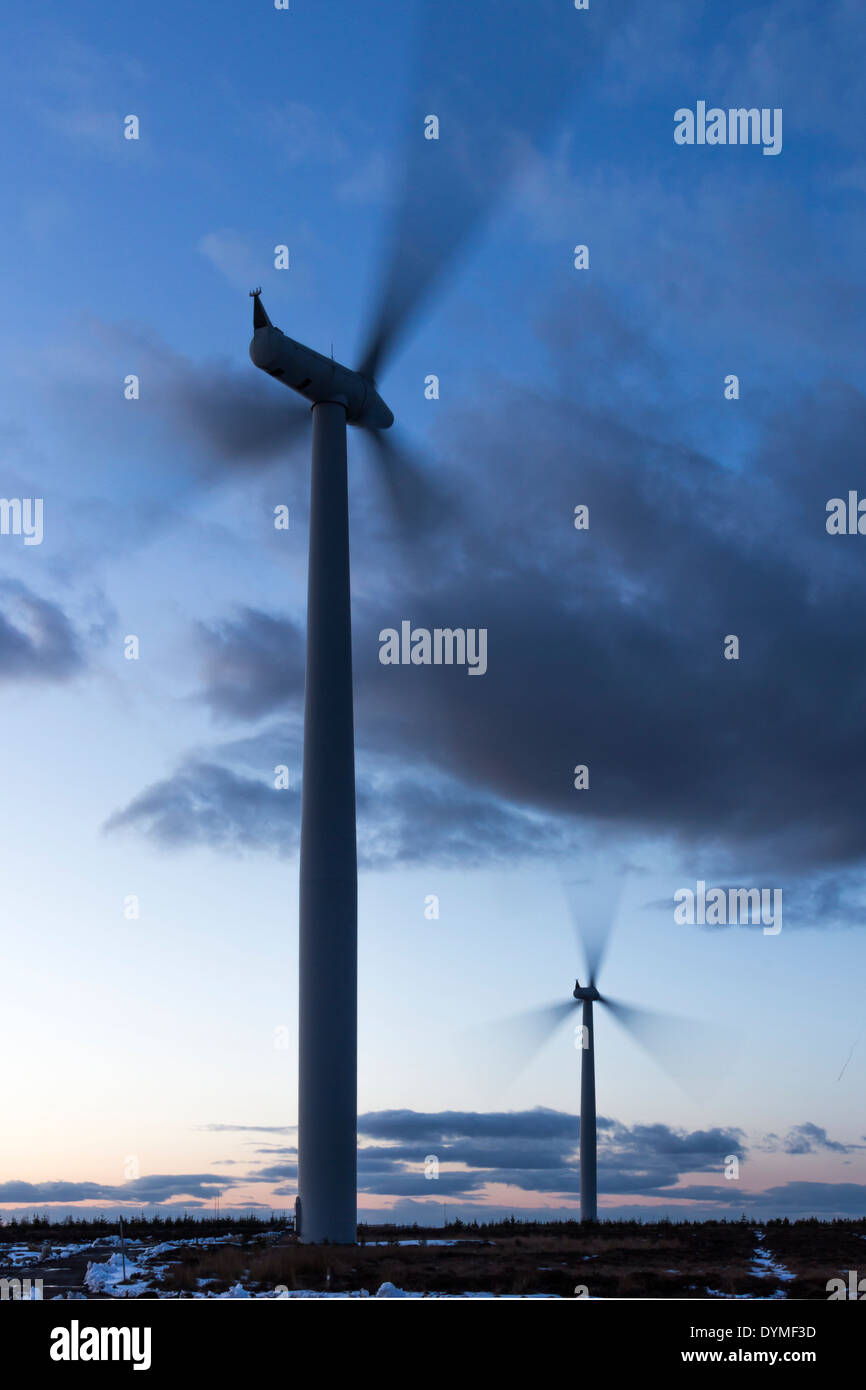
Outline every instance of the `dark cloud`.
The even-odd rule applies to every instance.
[[[302,700],[304,688],[304,635],[294,624],[247,606],[235,617],[213,628],[201,627],[200,632],[204,654],[204,698],[217,715],[236,718],[253,718]]]
[[[359,1131],[365,1138],[446,1142],[455,1137],[483,1137],[508,1135],[512,1137],[542,1139],[574,1138],[578,1122],[575,1116],[539,1106],[529,1111],[515,1112],[418,1112],[411,1110],[391,1110],[365,1113],[359,1117]]]
[[[479,1201],[488,1185],[502,1184],[550,1197],[558,1195],[574,1203],[580,1193],[577,1156],[579,1117],[544,1108],[527,1111],[502,1113],[385,1111],[359,1116],[359,1130],[364,1140],[378,1140],[359,1149],[359,1192],[416,1200],[423,1214],[424,1199],[461,1198],[478,1203],[460,1213],[483,1220],[492,1209]],[[854,1183],[792,1182],[757,1192],[744,1191],[738,1183],[681,1184],[682,1177],[701,1172],[722,1174],[729,1156],[747,1157],[742,1130],[716,1127],[688,1132],[662,1124],[626,1126],[609,1117],[599,1117],[599,1191],[603,1196],[640,1197],[673,1204],[666,1208],[604,1204],[605,1214],[651,1220],[661,1212],[704,1219],[750,1210],[763,1218],[786,1214],[793,1217],[861,1215],[866,1208],[866,1186]],[[818,1150],[847,1153],[849,1147],[827,1139],[825,1131],[807,1122],[790,1133],[806,1135]],[[438,1179],[424,1177],[424,1159],[435,1154],[440,1164]],[[527,1207],[521,1214],[531,1220],[536,1213]],[[559,1215],[574,1215],[574,1206],[562,1209]]]
[[[299,808],[297,791],[290,788],[276,791],[272,783],[241,776],[227,768],[205,762],[189,761],[172,777],[152,784],[105,822],[104,830],[111,831],[136,826],[156,842],[167,847],[185,847],[203,844],[237,850],[266,845],[287,852],[296,846]]]
[[[362,867],[375,868],[424,861],[432,854],[440,864],[464,864],[558,849],[564,842],[563,830],[547,818],[521,810],[429,770],[384,778],[362,765],[357,772],[358,858]],[[286,751],[275,738],[268,773],[252,777],[216,763],[190,760],[171,776],[148,787],[104,823],[107,831],[136,828],[167,849],[209,844],[234,851],[265,849],[287,855],[297,848],[300,825],[299,778],[287,787],[275,789],[273,770]]]
[[[218,1123],[211,1123],[204,1125],[198,1126],[199,1129],[208,1132],[222,1133],[227,1132],[288,1134],[296,1131],[296,1126],[241,1125]]]
[[[488,1185],[502,1184],[533,1192],[577,1197],[579,1190],[577,1155],[579,1136],[579,1117],[545,1108],[519,1112],[417,1112],[409,1110],[369,1112],[359,1117],[358,1192],[404,1198],[482,1196]],[[676,1131],[665,1125],[627,1127],[609,1117],[599,1117],[599,1184],[600,1192],[668,1196],[682,1174],[723,1169],[726,1156],[744,1156],[743,1136],[737,1130]],[[297,1164],[292,1159],[255,1170],[255,1180],[295,1180]],[[439,1160],[438,1177],[426,1177],[424,1164],[429,1155]],[[294,1189],[289,1184],[278,1189],[281,1195],[290,1195]]]
[[[671,836],[701,867],[776,871],[782,888],[804,870],[859,865],[866,843],[862,814],[862,701],[866,691],[866,663],[859,638],[866,611],[855,537],[831,538],[824,529],[826,499],[856,483],[866,401],[851,387],[832,383],[769,425],[746,474],[649,428],[636,406],[614,415],[522,394],[520,411],[495,414],[482,404],[454,428],[455,454],[471,430],[476,470],[462,490],[464,511],[486,521],[470,548],[458,527],[448,563],[428,574],[423,588],[392,585],[358,546],[356,571],[367,578],[355,607],[356,725],[360,765],[376,766],[375,797],[388,801],[389,760],[403,763],[392,790],[389,834],[374,827],[368,863],[495,853],[545,852],[550,825]],[[204,698],[217,714],[237,718],[301,709],[302,638],[293,623],[250,609],[202,635],[206,648]],[[481,678],[454,667],[382,666],[378,632],[406,619],[415,626],[487,627],[489,669]],[[209,812],[197,838],[220,843],[247,791],[230,778],[221,787],[213,777],[208,790]],[[275,819],[248,806],[241,841],[271,846]],[[845,892],[826,878],[814,888],[802,914]],[[578,501],[590,505],[590,531],[574,532],[570,516]],[[590,792],[574,792],[571,769],[580,761],[590,767]],[[740,661],[725,661],[722,640],[731,632],[740,638]],[[441,793],[421,794],[429,767],[435,767]]]
[[[604,417],[531,401],[507,427],[492,417],[475,428],[521,502],[521,531],[530,544],[496,534],[490,550],[511,554],[506,577],[487,553],[470,574],[369,614],[365,638],[357,642],[360,735],[401,745],[408,757],[429,757],[435,746],[441,766],[509,802],[552,814],[676,836],[683,845],[725,844],[737,855],[782,866],[856,861],[863,852],[859,699],[866,673],[857,633],[866,605],[852,551],[832,550],[858,540],[826,536],[824,502],[854,480],[866,409],[858,392],[838,390],[832,430],[818,401],[807,402],[788,431],[781,426],[750,480],[702,455]],[[488,628],[489,674],[474,680],[447,668],[380,667],[376,661],[376,630],[408,616],[417,627],[457,622]],[[590,504],[591,529],[567,536],[570,511],[578,501]],[[591,792],[576,796],[569,771],[579,761],[591,767]],[[723,660],[723,639],[732,632],[741,639],[740,661]],[[494,529],[501,518],[491,497],[488,514]]]
[[[111,1200],[161,1205],[173,1198],[189,1197],[207,1200],[219,1195],[234,1184],[234,1180],[221,1175],[208,1174],[178,1175],[149,1175],[118,1185],[112,1185],[89,1182],[52,1181],[36,1183],[14,1180],[0,1183],[0,1203],[16,1202],[49,1203]]]
[[[674,1193],[663,1194],[691,1203],[709,1202],[727,1206],[732,1211],[756,1211],[780,1217],[786,1215],[793,1219],[819,1216],[825,1220],[855,1216],[862,1219],[866,1210],[866,1184],[810,1181],[797,1181],[774,1186],[759,1192],[733,1190],[734,1184],[719,1187],[695,1185],[685,1186]],[[717,1215],[726,1214],[717,1208]]]
[[[83,669],[84,661],[81,642],[65,613],[57,604],[38,596],[23,583],[4,578],[0,583],[0,680],[29,681],[61,681],[69,678]]]
[[[385,868],[395,864],[422,863],[431,859],[444,866],[508,860],[536,853],[556,853],[568,839],[552,819],[503,802],[481,789],[476,790],[455,778],[442,777],[436,770],[420,768],[414,773],[377,777],[368,766],[361,768],[357,791],[359,863],[364,867]]]
[[[256,1171],[253,1178],[257,1181],[282,1181],[286,1179],[297,1180],[297,1161],[269,1165]]]
[[[483,1204],[488,1188],[502,1185],[574,1203],[579,1195],[578,1149],[579,1117],[541,1107],[517,1112],[456,1112],[376,1111],[359,1116],[358,1193],[424,1203],[453,1197],[477,1202],[479,1220],[492,1209]],[[822,1216],[861,1214],[866,1208],[866,1186],[854,1183],[792,1182],[754,1193],[724,1182],[682,1183],[682,1178],[698,1173],[721,1174],[729,1156],[747,1157],[743,1133],[739,1129],[715,1127],[690,1132],[661,1124],[627,1126],[610,1117],[599,1116],[599,1192],[605,1196],[640,1197],[676,1204],[665,1209],[685,1215],[718,1215],[745,1210],[767,1215]],[[13,1180],[0,1184],[0,1203],[51,1204],[91,1202],[156,1204],[167,1208],[181,1199],[190,1206],[248,1183],[277,1183],[276,1196],[295,1196],[298,1158],[293,1146],[271,1151],[279,1160],[233,1178],[212,1174],[150,1175],[118,1185],[61,1181],[34,1183]],[[775,1136],[768,1136],[771,1145],[792,1153],[824,1151],[847,1153],[851,1147],[829,1140],[824,1130],[808,1122],[791,1130],[789,1138],[800,1135],[811,1148],[780,1145]],[[284,1132],[292,1127],[215,1124],[201,1127],[214,1132]],[[439,1161],[438,1178],[425,1177],[425,1160],[432,1155]],[[658,1209],[645,1207],[634,1212],[652,1220]],[[606,1213],[628,1215],[630,1209],[607,1206]]]
[[[488,1184],[504,1184],[528,1191],[576,1195],[579,1191],[577,1156],[580,1120],[572,1114],[541,1108],[520,1112],[456,1112],[424,1113],[404,1110],[367,1113],[359,1117],[359,1133],[364,1142],[359,1151],[359,1191],[399,1197],[480,1194]],[[599,1191],[667,1196],[682,1174],[723,1169],[726,1156],[744,1156],[743,1135],[737,1130],[676,1131],[663,1124],[627,1127],[608,1117],[599,1117]],[[440,1164],[436,1180],[425,1176],[424,1159],[434,1155]]]
[[[778,1140],[776,1136],[768,1136],[767,1147],[780,1149],[787,1154],[796,1155],[813,1154],[820,1151],[827,1151],[845,1154],[861,1147],[860,1145],[848,1145],[829,1139],[826,1129],[809,1122],[791,1128],[783,1140]]]

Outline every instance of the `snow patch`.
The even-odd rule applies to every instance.
[[[84,1278],[84,1284],[91,1292],[106,1294],[117,1298],[134,1297],[148,1290],[151,1282],[150,1275],[141,1280],[124,1283],[124,1265],[122,1252],[117,1252],[111,1256],[107,1262],[89,1262]],[[145,1274],[144,1270],[127,1256],[126,1261],[126,1274],[128,1280],[130,1276]]]

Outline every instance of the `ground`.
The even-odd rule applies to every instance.
[[[197,1223],[189,1221],[176,1233],[163,1223],[128,1224],[123,1252],[118,1234],[93,1233],[84,1223],[15,1230],[15,1239],[0,1239],[0,1278],[41,1279],[43,1299],[364,1296],[394,1297],[415,1295],[702,1299],[828,1299],[827,1281],[866,1268],[866,1221],[660,1224],[606,1222],[585,1230],[575,1223],[439,1229],[363,1227],[355,1247],[302,1247],[280,1223],[207,1223],[207,1234],[196,1234]],[[0,1237],[13,1235],[7,1226]]]

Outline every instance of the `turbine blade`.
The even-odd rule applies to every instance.
[[[596,71],[607,28],[559,0],[426,0],[416,40],[400,180],[392,205],[382,286],[361,356],[360,372],[374,379],[461,248],[489,216],[514,175],[534,154],[534,143],[544,136],[587,69]],[[466,54],[485,54],[483,83],[467,79]],[[620,12],[615,32],[620,30],[623,16]]]
[[[524,1011],[488,1025],[483,1030],[473,1029],[473,1036],[481,1039],[479,1049],[485,1053],[484,1070],[498,1072],[502,1085],[512,1081],[523,1071],[569,1016],[577,1016],[578,1000],[568,999],[564,1001],[556,1001]]]
[[[414,544],[423,536],[428,536],[456,514],[456,503],[441,483],[434,482],[431,473],[432,465],[422,466],[414,450],[388,432],[364,431],[373,446],[378,476],[386,496],[389,507],[398,525],[402,540]]]
[[[699,1099],[706,1097],[714,1073],[711,1065],[714,1031],[707,1025],[691,1019],[663,1013],[603,996],[601,1002],[620,1025],[684,1091]]]
[[[301,441],[309,440],[310,410],[284,392],[261,390],[258,380],[246,381],[233,371],[216,368],[210,373],[198,372],[174,388],[168,384],[163,394],[164,414],[175,432],[189,440],[193,448],[182,450],[181,454],[196,458],[195,468],[178,469],[163,479],[158,476],[147,479],[148,495],[138,501],[138,511],[147,518],[147,535],[182,521],[202,493],[238,476],[266,472],[270,467],[285,463],[287,455],[294,455]],[[306,465],[308,450],[296,460]]]
[[[625,868],[617,877],[596,881],[571,880],[563,883],[577,944],[585,959],[591,984],[596,984],[610,940],[628,874]]]
[[[578,1009],[578,1001],[572,998],[561,1002],[557,1001],[531,1009],[514,1016],[512,1022],[515,1037],[524,1046],[527,1063],[553,1035],[561,1024]]]
[[[295,446],[310,430],[310,409],[302,403],[246,388],[222,394],[216,388],[212,391],[203,391],[196,402],[189,402],[190,423],[211,446],[214,460],[214,471],[218,474],[247,468],[266,467],[285,458],[285,452]]]
[[[180,356],[165,354],[156,357],[151,370],[160,387],[155,408],[159,421],[195,447],[196,473],[185,467],[189,490],[233,472],[266,467],[285,460],[286,451],[294,447],[310,427],[310,407],[283,389],[266,387],[261,374],[216,360],[194,365]],[[186,448],[172,466],[171,477],[179,476],[190,453]]]

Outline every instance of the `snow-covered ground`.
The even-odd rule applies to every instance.
[[[248,1288],[241,1279],[226,1291],[216,1292],[207,1287],[213,1280],[199,1278],[197,1289],[181,1293],[158,1288],[171,1261],[160,1257],[171,1256],[184,1247],[211,1247],[238,1243],[237,1233],[220,1236],[192,1237],[151,1244],[144,1240],[125,1240],[125,1273],[120,1237],[115,1235],[80,1244],[13,1244],[4,1250],[0,1244],[0,1262],[5,1268],[19,1270],[27,1277],[28,1268],[87,1252],[111,1250],[110,1258],[90,1260],[84,1276],[84,1292],[67,1292],[66,1298],[108,1297],[113,1298],[168,1298],[219,1299],[280,1298],[287,1299],[344,1298],[491,1298],[516,1296],[477,1292],[449,1293],[407,1291],[387,1281],[374,1292],[364,1288],[347,1292]],[[765,1244],[766,1232],[757,1228],[750,1273],[767,1280],[767,1292],[731,1295],[707,1286],[704,1293],[710,1298],[783,1299],[787,1297],[786,1285],[796,1276],[772,1256]],[[412,1239],[393,1241],[371,1241],[369,1245],[452,1247],[467,1243],[459,1239]],[[527,1294],[523,1298],[555,1298],[559,1295]],[[35,1290],[30,1296],[41,1296]]]
[[[757,1244],[753,1254],[753,1260],[749,1272],[760,1277],[771,1278],[784,1284],[794,1279],[795,1275],[782,1264],[774,1260],[763,1244],[767,1234],[762,1230],[755,1230],[755,1237]],[[778,1286],[772,1293],[727,1295],[721,1291],[707,1287],[706,1292],[710,1297],[745,1299],[777,1300],[787,1298],[787,1290]]]
[[[780,1263],[773,1260],[772,1256],[764,1249],[765,1231],[756,1230],[755,1234],[757,1246],[754,1252],[752,1272],[759,1275],[770,1275],[784,1282],[792,1281],[795,1277],[793,1273]]]
[[[160,1265],[144,1265],[127,1254],[125,1283],[122,1253],[116,1251],[107,1261],[89,1264],[84,1282],[87,1289],[93,1294],[119,1298],[145,1295],[178,1298],[178,1293],[158,1294],[154,1286],[163,1271]],[[431,1292],[406,1291],[389,1282],[382,1283],[373,1295],[366,1289],[342,1293],[331,1293],[312,1290],[289,1290],[285,1289],[251,1290],[238,1281],[227,1291],[213,1294],[202,1287],[183,1296],[195,1299],[241,1299],[258,1298],[275,1299],[370,1298],[422,1299],[427,1298],[495,1298],[504,1296],[490,1293],[468,1292],[457,1294],[446,1294]],[[153,1247],[146,1252],[150,1257],[178,1248],[173,1243]],[[558,1295],[532,1294],[519,1296],[532,1299],[558,1298]],[[209,1281],[199,1281],[200,1285]]]
[[[483,1240],[473,1241],[469,1239],[462,1240],[458,1239],[404,1239],[392,1241],[383,1240],[365,1242],[365,1246],[387,1246],[391,1245],[402,1246],[428,1246],[432,1247],[455,1246],[466,1244],[489,1245],[494,1242]]]
[[[64,1256],[80,1253],[89,1249],[96,1243],[104,1245],[110,1243],[104,1240],[100,1242],[87,1242],[80,1244],[48,1244],[35,1247],[23,1244],[14,1244],[5,1249],[0,1244],[0,1263],[5,1268],[23,1268],[27,1266],[60,1259]]]
[[[85,1287],[95,1294],[108,1295],[114,1297],[134,1297],[146,1291],[152,1283],[154,1272],[148,1272],[147,1278],[135,1280],[133,1276],[145,1273],[141,1266],[127,1254],[124,1268],[124,1257],[120,1251],[111,1256],[107,1262],[89,1262],[84,1279]],[[122,1284],[124,1278],[132,1282]]]
[[[7,1251],[3,1252],[2,1261],[4,1267],[15,1268],[24,1268],[29,1265],[39,1263],[41,1258],[39,1250],[33,1250],[27,1247],[19,1246],[13,1246]]]
[[[357,1298],[438,1299],[491,1299],[503,1297],[515,1297],[537,1299],[559,1299],[558,1295],[541,1294],[519,1295],[499,1295],[482,1292],[466,1292],[459,1294],[448,1294],[433,1292],[406,1291],[387,1282],[380,1285],[375,1294],[365,1289],[343,1293],[332,1293],[309,1290],[297,1290],[278,1292],[270,1291],[253,1293],[245,1289],[241,1284],[237,1284],[226,1292],[212,1295],[194,1293],[193,1297],[238,1298],[279,1298],[286,1299]]]

